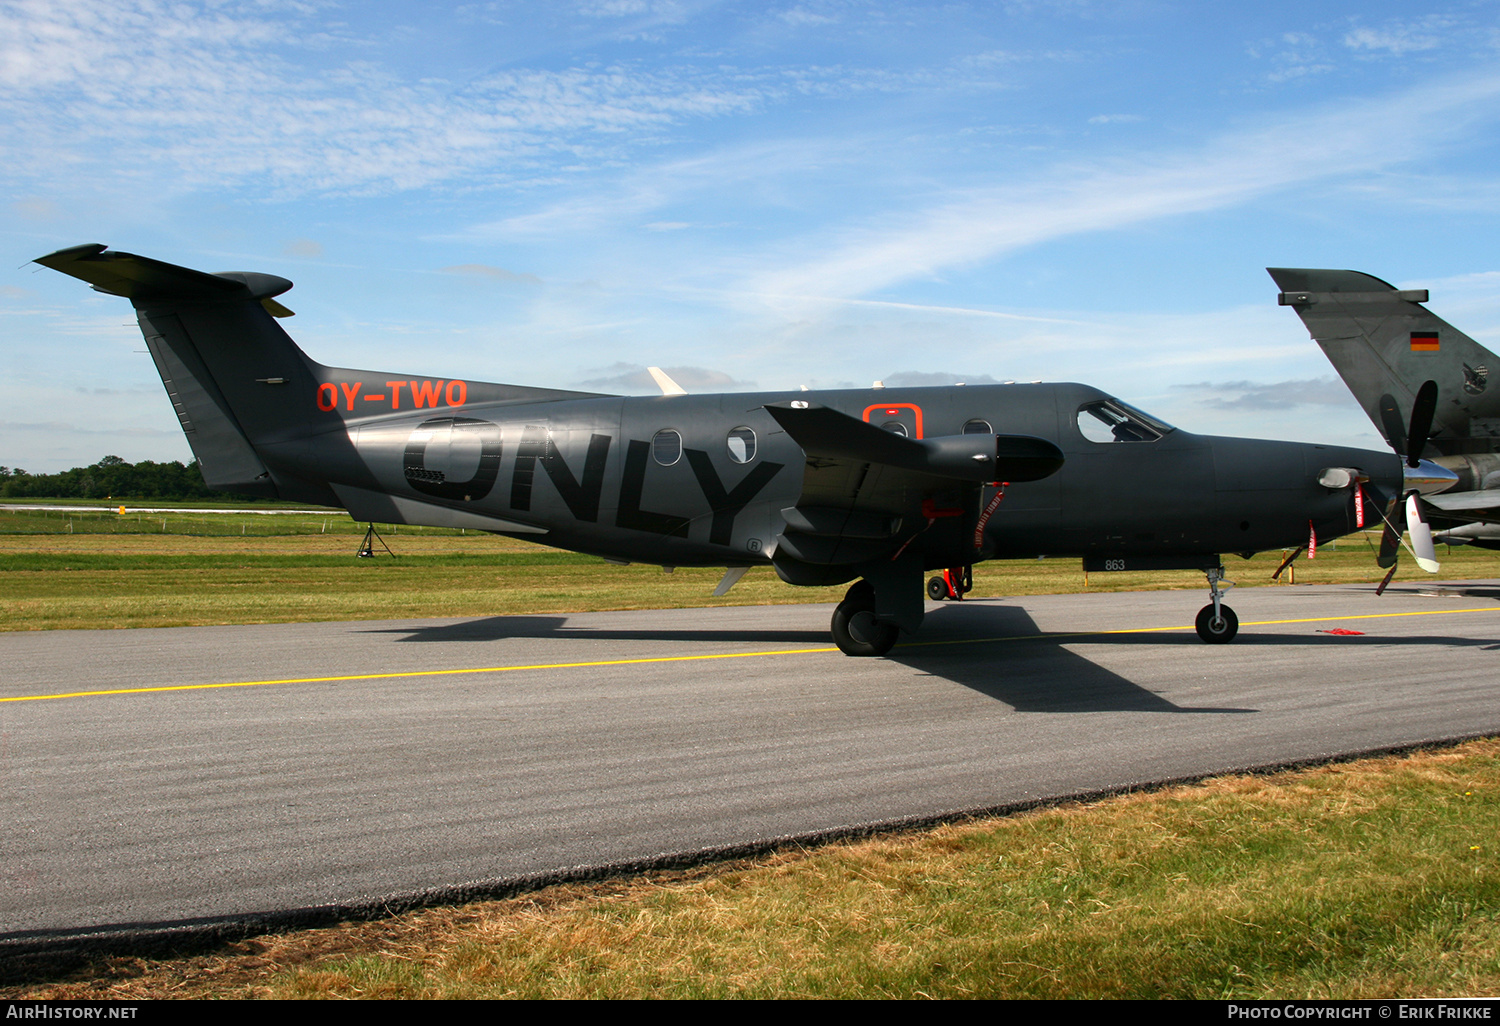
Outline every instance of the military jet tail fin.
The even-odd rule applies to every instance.
[[[1371,275],[1348,270],[1267,268],[1281,290],[1278,303],[1294,309],[1372,421],[1392,445],[1404,452],[1406,443],[1401,430],[1425,381],[1436,381],[1439,395],[1430,444],[1442,454],[1463,450],[1463,439],[1500,428],[1500,388],[1489,389],[1490,377],[1500,371],[1500,358],[1421,305],[1428,301],[1428,290],[1401,290]]]

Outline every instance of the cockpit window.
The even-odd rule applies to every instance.
[[[1086,404],[1079,409],[1077,418],[1080,431],[1090,441],[1105,443],[1112,442],[1153,442],[1172,430],[1171,426],[1115,399],[1104,399]]]

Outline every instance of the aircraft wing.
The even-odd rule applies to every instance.
[[[778,540],[778,554],[812,564],[845,565],[888,557],[936,520],[955,520],[971,528],[979,513],[978,500],[981,486],[987,482],[1039,480],[1057,471],[1064,456],[1052,442],[1029,436],[981,434],[915,439],[902,437],[830,408],[812,402],[794,401],[767,405],[766,410],[803,450],[807,459],[802,492],[796,505],[782,512],[787,527]]]
[[[1424,496],[1422,502],[1445,512],[1474,514],[1480,511],[1493,510],[1500,514],[1500,489],[1485,489],[1474,491],[1460,491]]]

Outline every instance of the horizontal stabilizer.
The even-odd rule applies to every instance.
[[[293,282],[278,276],[254,272],[207,273],[128,253],[111,251],[100,243],[63,249],[36,259],[37,263],[87,282],[98,291],[135,300],[171,299],[252,299],[265,300],[291,289]],[[289,311],[275,315],[287,316]]]
[[[1391,284],[1369,274],[1348,270],[1293,268],[1267,268],[1268,272],[1282,290],[1280,305],[1302,305],[1316,302],[1319,295],[1339,293],[1344,298],[1366,294],[1373,297],[1423,303],[1429,300],[1428,290],[1398,290]]]
[[[767,404],[766,410],[810,457],[873,463],[937,477],[974,482],[1039,480],[1056,472],[1065,460],[1056,444],[1033,436],[976,434],[944,436],[927,439],[908,439],[819,404],[802,401]]]

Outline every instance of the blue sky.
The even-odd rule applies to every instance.
[[[1074,0],[934,4],[613,0],[467,4],[10,0],[0,3],[0,235],[11,261],[0,279],[0,463],[49,472],[116,454],[130,460],[191,458],[125,303],[26,262],[56,248],[92,241],[205,270],[262,270],[295,280],[286,327],[316,360],[338,366],[650,394],[645,365],[666,366],[690,391],[997,380],[1079,380],[1098,385],[1188,430],[1380,447],[1379,440],[1291,312],[1277,307],[1266,265],[1348,267],[1433,293],[1431,308],[1491,347],[1500,349],[1500,10],[1495,3],[1265,2],[1238,5]]]

